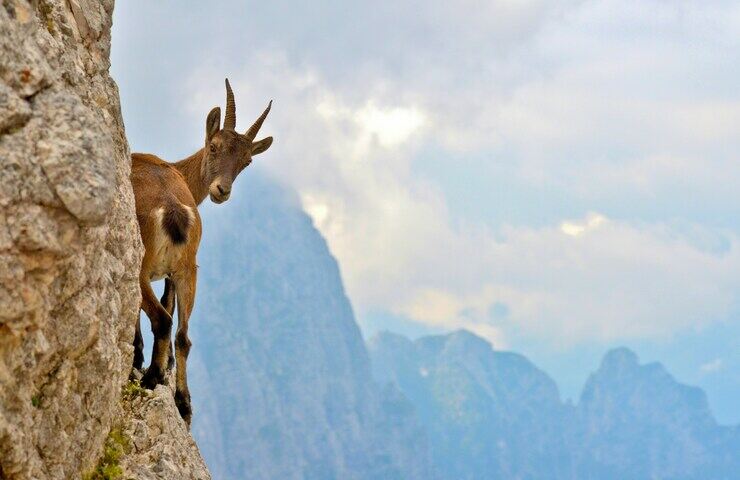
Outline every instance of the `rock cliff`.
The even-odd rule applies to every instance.
[[[174,401],[174,374],[170,372],[167,386],[160,385],[153,391],[145,390],[133,384],[125,386],[122,401],[123,411],[119,421],[113,428],[122,443],[119,462],[122,478],[142,480],[177,480],[181,479],[202,480],[210,480],[210,474],[196,444],[178,413]]]
[[[132,352],[130,341],[140,302],[137,275],[142,252],[129,180],[130,158],[121,117],[117,87],[109,75],[110,30],[113,0],[3,0],[0,4],[0,479],[47,479],[78,478],[98,465],[113,431],[136,424],[137,418],[150,419],[153,411],[165,423],[178,414],[159,391],[137,409],[122,409],[121,392],[129,376]],[[140,453],[158,451],[146,441],[156,441],[156,435],[145,436],[125,449],[130,460]],[[183,424],[168,429],[185,441],[190,438]],[[144,468],[155,468],[157,459],[148,456]],[[197,457],[197,449],[192,444],[189,453]],[[159,397],[161,405],[150,405]]]

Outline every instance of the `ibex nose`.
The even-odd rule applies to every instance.
[[[230,194],[231,187],[225,187],[219,184],[218,186],[217,184],[217,188],[220,194],[223,196]]]

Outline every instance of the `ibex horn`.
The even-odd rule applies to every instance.
[[[226,106],[226,110],[223,129],[226,130],[234,130],[236,125],[236,121],[235,104],[233,92],[230,86],[228,79],[225,80],[227,96]]]
[[[249,141],[253,141],[261,127],[271,108],[272,101],[271,99],[265,111],[261,115],[254,123],[245,134],[245,136]]]

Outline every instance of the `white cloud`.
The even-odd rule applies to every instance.
[[[414,108],[396,107],[384,109],[379,108],[371,101],[353,115],[356,122],[372,135],[376,135],[381,145],[385,148],[390,148],[398,146],[405,141],[425,123],[425,117],[420,111]]]
[[[590,1],[566,11],[557,21],[528,18],[536,9],[522,13],[522,27],[510,38],[524,38],[521,45],[488,55],[473,48],[480,41],[475,29],[487,19],[482,13],[462,36],[462,51],[476,61],[469,64],[445,50],[439,64],[404,63],[397,76],[371,69],[362,84],[340,84],[320,67],[292,62],[289,52],[273,48],[255,51],[232,79],[237,96],[239,125],[246,126],[245,111],[257,114],[268,97],[277,99],[265,129],[277,138],[264,168],[298,191],[302,202],[339,260],[347,289],[360,315],[371,310],[385,310],[428,325],[469,329],[501,345],[507,343],[507,332],[514,331],[560,343],[659,337],[725,318],[739,302],[740,261],[738,232],[682,217],[689,195],[709,199],[723,209],[740,201],[732,186],[740,182],[740,166],[735,159],[740,135],[740,106],[735,88],[716,80],[734,69],[724,64],[738,39],[731,32],[717,33],[710,28],[721,15],[689,19],[675,12],[692,6],[661,3]],[[545,205],[562,194],[579,205],[580,211],[600,211],[576,218],[569,212],[534,223],[461,218],[451,205],[443,177],[431,180],[415,173],[414,162],[431,151],[443,156],[495,156],[497,164],[507,164],[507,180],[537,194],[516,201]],[[191,75],[185,89],[200,135],[203,112],[221,101],[219,69],[205,68]],[[631,214],[611,215],[595,203],[620,204],[640,200]],[[639,214],[652,203],[665,203],[671,215],[645,220]],[[476,201],[492,210],[502,208],[491,191],[479,191]],[[483,168],[466,173],[473,180],[502,181]],[[492,305],[506,305],[506,316],[491,316]],[[461,67],[438,71],[446,59]]]
[[[605,216],[595,213],[591,213],[583,222],[566,221],[561,223],[560,229],[564,234],[575,237],[597,228],[608,220]]]
[[[377,143],[380,147],[388,149],[401,146],[405,142],[414,134],[418,134],[427,122],[424,113],[415,107],[394,106],[390,107],[379,107],[374,100],[368,100],[362,107],[354,109],[338,104],[337,100],[329,95],[316,106],[316,112],[326,122],[332,124],[349,124],[355,128],[354,137],[355,146],[351,154],[356,157],[366,155],[373,143]]]
[[[427,290],[420,288],[406,301],[397,305],[397,312],[433,325],[462,326],[471,321],[498,327],[500,337],[510,328],[560,344],[596,340],[605,341],[634,338],[648,338],[668,335],[677,330],[697,327],[729,314],[736,299],[737,269],[740,265],[737,237],[732,239],[731,254],[719,256],[699,250],[684,238],[668,235],[665,226],[640,227],[610,220],[583,236],[564,235],[560,228],[504,228],[501,241],[491,237],[471,251],[464,248],[465,238],[440,246],[438,255],[479,265],[478,271],[469,272],[476,282],[457,277],[447,289]],[[503,322],[490,319],[489,310],[494,303],[508,306],[508,317]],[[418,285],[437,279],[419,279]],[[466,288],[459,286],[466,283],[479,285]],[[451,278],[442,271],[440,278]]]
[[[721,370],[723,366],[723,362],[721,358],[716,358],[711,361],[701,365],[700,368],[701,372],[706,373],[713,373]]]

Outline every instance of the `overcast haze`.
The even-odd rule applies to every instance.
[[[466,328],[490,340],[495,347],[522,351],[557,379],[566,397],[574,397],[606,348],[628,344],[646,360],[662,360],[681,381],[703,386],[720,421],[739,423],[740,367],[740,81],[740,3],[729,1],[627,1],[299,2],[153,2],[140,0],[116,3],[111,71],[120,86],[123,112],[132,151],[154,152],[169,160],[181,159],[202,145],[207,111],[224,103],[223,77],[228,76],[236,94],[238,129],[246,129],[272,98],[276,104],[262,131],[277,139],[268,153],[255,159],[255,168],[295,190],[338,260],[347,290],[366,337],[383,327],[411,335]]]

